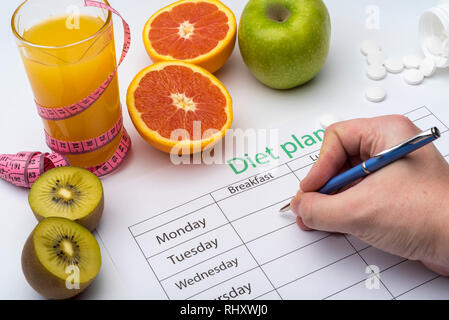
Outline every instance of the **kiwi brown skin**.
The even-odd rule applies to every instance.
[[[80,224],[92,232],[93,231],[97,228],[101,219],[104,209],[104,194],[103,192],[100,202],[97,207],[92,213],[85,217],[81,219],[72,220]],[[45,218],[40,215],[31,207],[32,210],[34,215],[38,221],[39,222],[45,219]]]
[[[95,230],[98,226],[102,216],[104,209],[104,195],[103,193],[99,204],[95,210],[88,216],[81,219],[75,220],[77,222],[82,225],[90,231],[91,231]]]
[[[75,297],[87,288],[92,283],[93,279],[85,283],[79,283],[79,289],[67,289],[66,285],[66,281],[58,278],[53,275],[48,271],[44,267],[40,262],[37,257],[33,239],[34,230],[29,236],[24,246],[21,257],[22,269],[25,277],[27,281],[33,289],[47,299],[58,300],[69,299]]]

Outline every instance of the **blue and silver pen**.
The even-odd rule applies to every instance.
[[[348,185],[353,182],[370,174],[396,161],[441,137],[441,133],[437,127],[433,127],[433,128],[423,132],[416,136],[376,155],[375,156],[329,180],[319,192],[323,194],[330,194]],[[290,204],[289,204],[280,209],[280,212],[287,212],[290,208]]]

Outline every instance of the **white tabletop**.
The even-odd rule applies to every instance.
[[[318,120],[323,113],[333,112],[343,118],[376,114],[388,114],[392,106],[403,106],[404,111],[436,102],[449,104],[447,89],[449,70],[439,70],[435,76],[420,87],[407,86],[400,77],[389,77],[381,83],[388,92],[388,100],[380,104],[368,103],[363,96],[364,89],[373,83],[364,76],[364,61],[359,49],[363,39],[375,39],[379,41],[388,55],[399,57],[411,53],[420,53],[417,29],[421,12],[439,2],[435,0],[398,0],[394,1],[380,0],[325,0],[332,18],[332,43],[329,58],[325,67],[315,80],[297,89],[286,91],[271,90],[256,81],[244,65],[237,46],[231,59],[216,75],[225,84],[234,100],[234,128],[266,128],[290,119],[305,117]],[[11,32],[10,19],[20,0],[9,0],[2,4],[0,36],[0,63],[1,67],[0,94],[4,100],[0,122],[0,153],[12,153],[23,151],[48,150],[44,142],[43,127],[33,104],[33,97]],[[2,263],[0,274],[0,299],[37,299],[41,297],[27,285],[21,270],[20,260],[23,244],[36,223],[28,204],[26,191],[0,181],[0,199],[2,219],[0,237],[0,259]],[[151,63],[144,49],[141,37],[143,25],[153,12],[173,1],[168,0],[111,0],[111,5],[121,13],[131,26],[133,38],[131,50],[119,72],[121,95],[124,103],[128,84],[138,71]],[[153,149],[142,140],[133,126],[126,111],[124,121],[133,141],[133,150],[126,164],[114,176],[104,179],[105,190],[118,190],[110,186],[130,177],[135,177],[143,170],[150,174],[169,164],[169,157]],[[97,279],[87,291],[79,297],[85,299],[111,299],[128,297],[117,272],[100,237],[96,234],[102,247],[103,259],[102,269]],[[379,9],[380,29],[371,30],[366,28],[367,8],[374,4]],[[245,2],[238,0],[224,0],[239,20]],[[116,19],[116,33],[117,45],[121,46],[122,31]],[[139,210],[130,203],[129,211]],[[146,182],[139,179],[136,184]],[[108,220],[106,211],[103,219]],[[445,121],[449,123],[447,115]]]

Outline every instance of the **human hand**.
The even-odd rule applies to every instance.
[[[394,115],[368,119],[360,119],[341,122],[333,125],[326,130],[320,156],[307,176],[301,181],[300,190],[290,204],[297,217],[297,223],[302,230],[318,230],[350,234],[379,249],[408,259],[421,261],[430,269],[442,275],[449,276],[449,165],[433,144],[428,145],[368,176],[361,181],[335,195],[324,195],[316,192],[332,177],[419,133],[420,131],[407,117]]]

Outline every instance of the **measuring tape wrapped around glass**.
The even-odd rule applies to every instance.
[[[28,152],[20,152],[14,155],[8,154],[0,155],[0,178],[20,187],[30,188],[40,175],[49,170],[56,167],[69,166],[70,164],[65,155],[70,154],[81,154],[91,152],[101,148],[108,144],[122,132],[122,137],[118,147],[114,154],[107,162],[94,167],[86,169],[100,177],[110,173],[120,166],[124,160],[131,146],[131,140],[126,130],[123,125],[123,120],[121,116],[115,125],[106,132],[98,137],[82,141],[62,141],[53,138],[45,131],[46,143],[54,153]],[[85,6],[98,7],[109,11],[120,17],[123,23],[124,31],[124,42],[121,56],[116,68],[109,76],[92,94],[78,102],[70,106],[55,108],[49,108],[41,105],[36,102],[38,113],[43,119],[56,121],[67,119],[75,116],[83,112],[93,105],[103,94],[109,86],[117,72],[118,68],[125,58],[130,48],[131,38],[130,30],[129,26],[119,13],[114,9],[103,3],[95,1],[85,0]]]

